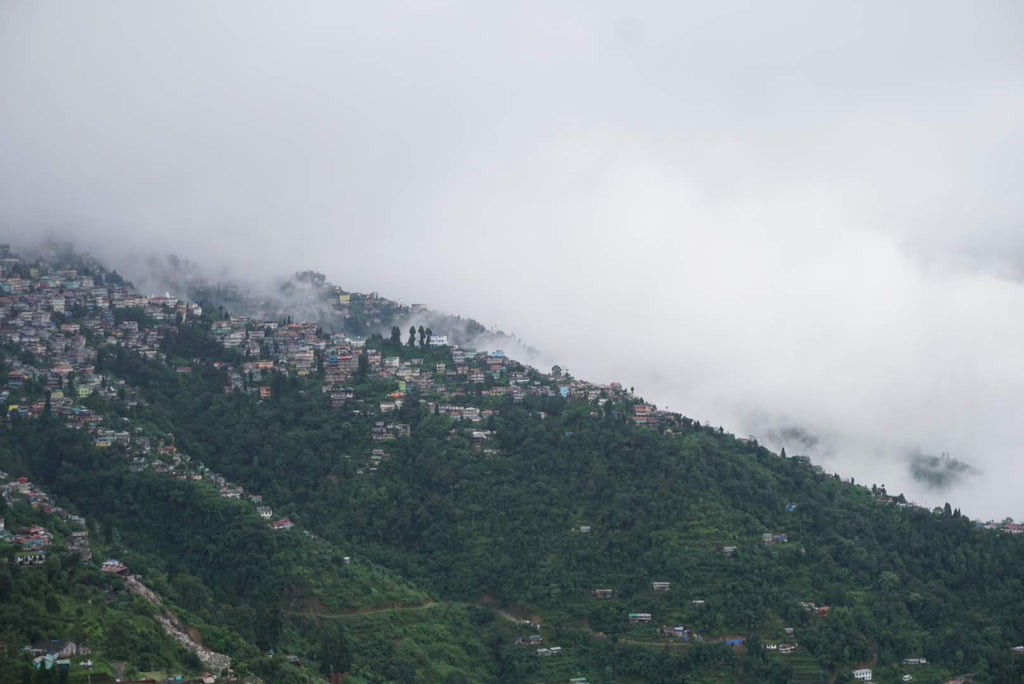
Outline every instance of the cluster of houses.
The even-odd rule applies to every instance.
[[[425,307],[415,304],[410,307],[403,307],[399,303],[380,297],[378,293],[374,292],[367,294],[349,293],[337,287],[332,287],[331,296],[336,299],[333,303],[334,313],[345,319],[355,319],[368,328],[379,326],[386,320],[391,320],[398,314],[416,311]]]
[[[787,533],[763,533],[760,538],[762,545],[767,546],[773,546],[777,544],[785,544],[789,542],[789,537]],[[722,545],[715,548],[716,552],[727,557],[732,557],[740,548],[735,545]],[[796,504],[787,504],[787,510],[795,510]],[[788,506],[793,506],[793,509],[788,509]]]
[[[996,530],[1006,534],[1019,535],[1024,533],[1024,524],[1017,523],[1011,518],[1007,518],[1002,521],[994,521],[990,520],[985,522],[977,522],[976,526],[986,530]]]
[[[104,425],[102,417],[78,402],[94,394],[126,400],[130,408],[138,399],[132,387],[97,370],[99,348],[120,347],[149,359],[164,360],[160,342],[183,322],[203,314],[200,306],[169,295],[145,296],[118,277],[103,276],[103,269],[87,257],[80,257],[82,272],[41,261],[27,263],[0,245],[0,340],[17,344],[33,354],[34,366],[17,359],[6,359],[7,385],[0,388],[0,402],[32,382],[44,391],[33,399],[6,406],[6,415],[36,418],[48,411],[64,420],[68,426],[88,431],[97,447],[126,449],[135,459],[133,467],[142,468],[150,450],[143,437],[118,426]],[[212,335],[226,348],[238,351],[240,363],[214,362],[228,376],[226,391],[245,391],[264,399],[272,398],[274,373],[303,376],[319,371],[332,406],[340,408],[355,398],[349,383],[360,367],[368,374],[395,380],[398,390],[372,407],[360,404],[360,410],[382,416],[371,434],[376,442],[410,436],[410,425],[387,419],[387,414],[400,410],[410,388],[428,397],[427,410],[471,425],[485,421],[499,409],[477,406],[459,397],[508,397],[519,403],[526,395],[559,396],[603,404],[613,398],[630,399],[619,384],[598,385],[575,379],[559,370],[546,375],[510,359],[500,350],[487,352],[451,347],[451,361],[425,364],[422,358],[405,358],[365,346],[365,341],[341,333],[327,334],[313,323],[293,323],[227,314],[211,326]],[[362,307],[361,312],[397,314],[407,309],[374,295],[364,296],[338,291],[338,313]],[[473,447],[485,455],[497,453],[488,430],[474,428],[465,432]],[[638,403],[635,416],[646,416],[640,424],[653,424],[660,413],[653,406]],[[447,337],[432,334],[429,346],[446,346]],[[193,372],[193,365],[179,365],[174,370],[181,375]],[[178,474],[173,464],[166,471]]]
[[[45,560],[46,548],[52,543],[53,535],[43,527],[32,525],[20,529],[16,532],[12,533],[0,529],[0,540],[14,544],[18,550],[14,561],[19,565],[41,565]]]
[[[149,468],[156,472],[169,475],[175,479],[208,482],[216,487],[219,495],[223,498],[246,501],[252,505],[257,515],[266,520],[272,529],[289,529],[295,525],[287,518],[271,521],[274,516],[272,507],[267,504],[261,494],[247,493],[242,486],[229,480],[201,463],[196,463],[187,455],[178,451],[175,445],[171,444],[160,447],[153,456],[137,452],[133,457],[131,468],[137,471]]]
[[[376,421],[372,430],[371,437],[373,441],[388,441],[397,439],[401,437],[409,437],[411,434],[411,426],[405,423]]]
[[[538,633],[517,636],[514,643],[520,646],[540,646],[544,641],[542,635]],[[535,650],[535,654],[539,657],[545,657],[562,655],[564,651],[563,647],[559,646],[552,646],[548,647],[539,647]],[[539,625],[534,625],[534,627],[539,627]]]
[[[356,474],[361,475],[365,473],[372,475],[376,473],[382,462],[386,461],[390,458],[390,454],[381,448],[373,448],[364,466],[360,467],[356,469]]]
[[[13,390],[22,394],[28,383],[34,383],[46,394],[32,400],[6,406],[5,417],[40,418],[47,412],[63,420],[66,426],[88,432],[98,448],[120,447],[127,453],[132,471],[151,468],[176,478],[212,482],[222,497],[240,499],[246,496],[242,488],[179,452],[173,445],[163,446],[155,454],[147,437],[118,425],[117,429],[103,425],[103,417],[78,403],[93,394],[127,399],[130,408],[136,392],[123,381],[96,372],[97,349],[104,345],[121,347],[149,359],[163,358],[159,342],[178,324],[202,313],[201,307],[168,295],[147,297],[119,279],[102,282],[102,276],[83,275],[72,269],[57,269],[44,260],[28,264],[0,244],[0,341],[16,344],[33,354],[34,366],[15,358],[6,359],[6,384],[0,388],[0,400],[7,400]],[[268,341],[274,358],[253,360],[242,364],[242,372],[259,383],[263,374],[280,366],[301,375],[313,369],[313,350],[330,351],[329,368],[336,374],[352,372],[348,341],[335,339],[329,350],[326,343],[306,344],[319,334],[310,324],[280,326],[271,320],[257,324],[236,316],[214,327],[214,332],[227,347],[244,345],[259,358],[259,342]],[[66,512],[24,478],[2,485],[5,499],[22,496],[35,508],[58,515],[83,528],[68,539],[68,547],[89,561],[91,554],[84,519]],[[5,532],[24,551],[17,557],[25,564],[42,564],[50,533],[13,534]],[[119,320],[118,310],[140,310],[144,320],[158,322],[152,327],[141,326],[137,320]],[[274,515],[258,494],[250,496],[258,514],[269,521]],[[289,519],[270,522],[274,529],[288,529],[293,525]],[[389,435],[408,435],[408,426],[391,427]],[[230,382],[244,385],[242,377],[229,368]],[[177,373],[191,373],[191,366],[179,366]],[[93,263],[90,270],[101,273],[102,269]]]
[[[47,513],[60,516],[80,529],[72,529],[65,538],[68,550],[78,554],[86,563],[92,559],[88,532],[83,518],[69,514],[57,505],[50,496],[40,491],[26,478],[22,477],[7,483],[7,474],[0,472],[0,480],[5,482],[2,489],[4,498],[13,504],[20,496],[26,498],[33,507]],[[16,544],[20,549],[15,558],[19,565],[41,565],[45,560],[45,551],[53,543],[54,535],[40,525],[31,525],[12,533],[7,531],[4,519],[0,519],[0,541]],[[33,654],[32,664],[37,670],[71,670],[72,657],[89,655],[90,649],[70,641],[50,640],[23,647],[23,651]],[[99,564],[99,570],[105,574],[124,578],[130,591],[144,595],[154,604],[160,605],[160,599],[130,572],[127,566],[117,559],[110,558]],[[94,666],[91,660],[83,659],[77,665],[87,671]],[[215,681],[211,674],[201,681]],[[223,660],[225,656],[214,654]],[[173,631],[168,629],[168,633],[174,636]]]
[[[628,399],[620,384],[597,385],[558,374],[546,376],[529,367],[512,360],[500,350],[487,352],[451,347],[451,361],[426,364],[422,358],[406,358],[366,346],[366,339],[352,338],[342,333],[328,334],[312,323],[290,323],[230,316],[213,327],[212,331],[225,347],[237,349],[245,360],[239,367],[223,363],[218,365],[229,370],[229,381],[226,391],[247,391],[265,398],[270,396],[268,371],[308,377],[320,363],[323,381],[322,391],[329,395],[332,407],[341,408],[355,397],[350,385],[353,375],[361,369],[368,375],[394,380],[399,389],[376,405],[364,409],[382,415],[401,409],[408,391],[414,388],[422,395],[437,396],[426,403],[430,412],[474,423],[484,420],[497,411],[456,400],[470,392],[475,397],[508,397],[520,403],[526,395],[554,396],[591,401],[602,405],[611,398]],[[637,410],[647,417],[641,424],[654,424],[660,413],[652,405],[640,404]],[[345,311],[358,295],[341,292],[342,307]],[[447,337],[432,335],[429,346],[447,346]],[[366,302],[387,301],[371,296]],[[382,438],[386,433],[378,430],[374,438]]]
[[[242,486],[229,480],[201,463],[195,462],[186,454],[180,452],[174,444],[161,445],[154,452],[150,447],[148,439],[138,439],[129,452],[131,470],[138,472],[148,469],[181,480],[206,482],[217,488],[218,495],[224,498],[246,501],[253,506],[257,515],[266,520],[271,528],[277,530],[291,529],[295,524],[288,518],[272,520],[274,516],[272,507],[267,504],[261,494],[247,493]]]
[[[144,296],[118,278],[107,280],[69,268],[57,267],[44,260],[29,263],[11,253],[7,245],[0,245],[0,342],[17,345],[31,354],[31,364],[24,359],[8,359],[6,384],[0,388],[0,401],[7,401],[13,392],[21,393],[30,384],[41,387],[48,396],[6,405],[4,413],[8,418],[19,417],[38,418],[48,411],[72,427],[95,433],[102,419],[78,402],[96,393],[109,398],[121,396],[130,389],[97,370],[98,347],[124,348],[149,359],[161,358],[160,342],[179,322],[201,313],[201,307],[170,296]],[[85,269],[102,273],[98,265],[83,257]],[[96,439],[99,446],[109,445],[115,437],[104,435]],[[141,325],[136,318],[146,321],[148,325]],[[139,314],[129,316],[129,310]]]
[[[91,653],[91,649],[87,646],[76,644],[75,642],[55,639],[51,640],[41,640],[22,647],[22,652],[34,655],[32,662],[34,668],[42,670],[69,670],[71,665],[71,659],[75,657],[85,657]],[[85,669],[91,669],[92,665],[91,660],[83,660],[78,664]]]
[[[351,338],[342,333],[327,334],[312,323],[281,323],[277,321],[253,319],[243,316],[231,316],[214,324],[211,332],[227,348],[236,350],[244,360],[240,365],[224,363],[218,365],[229,372],[226,391],[247,391],[267,399],[271,393],[269,376],[275,372],[307,377],[321,364],[323,379],[322,391],[329,396],[333,407],[341,407],[354,396],[349,383],[360,367],[361,356],[366,374],[396,380],[400,390],[379,405],[379,412],[384,413],[401,408],[404,391],[414,387],[422,393],[436,393],[449,399],[431,403],[430,411],[476,422],[487,417],[486,410],[450,402],[450,398],[464,394],[467,386],[489,385],[475,388],[479,396],[508,396],[518,403],[528,394],[570,397],[598,401],[622,389],[616,384],[601,386],[570,379],[561,379],[557,387],[543,381],[535,371],[509,359],[502,351],[482,352],[452,348],[452,363],[438,362],[427,366],[421,358],[402,358],[378,349],[367,348],[365,339]],[[446,336],[432,336],[430,346],[447,345]]]
[[[43,491],[25,477],[20,477],[8,482],[8,475],[0,470],[0,492],[7,503],[13,505],[19,500],[27,502],[33,509],[57,516],[77,528],[71,531],[66,540],[67,548],[87,561],[91,559],[91,552],[84,518],[70,513],[58,505],[51,495]],[[16,530],[7,530],[5,519],[0,519],[0,540],[14,545],[18,549],[15,558],[19,565],[40,565],[45,562],[46,550],[52,544],[54,537],[53,533],[38,525],[32,525]]]

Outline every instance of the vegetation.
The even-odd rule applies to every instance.
[[[303,374],[280,366],[231,378],[244,359],[277,357],[280,344],[266,335],[248,357],[211,334],[231,313],[208,306],[202,315],[178,316],[150,359],[94,336],[96,371],[109,378],[108,389],[81,400],[103,423],[131,429],[131,439],[100,447],[88,430],[68,428],[49,403],[33,418],[12,411],[0,428],[0,470],[33,480],[86,521],[96,559],[119,558],[162,599],[159,607],[70,551],[67,520],[14,498],[0,502],[8,530],[37,524],[57,533],[43,566],[19,567],[11,544],[0,544],[0,681],[48,681],[59,673],[33,670],[21,646],[42,638],[74,639],[94,648],[95,672],[111,673],[115,661],[128,661],[132,671],[200,672],[198,658],[165,634],[156,618],[164,610],[187,626],[210,649],[231,656],[234,672],[275,682],[321,681],[332,672],[348,672],[353,681],[631,681],[770,682],[843,680],[856,665],[871,665],[878,680],[900,678],[905,658],[924,658],[914,681],[935,681],[972,670],[981,681],[1024,682],[1024,662],[1011,648],[1024,642],[1024,539],[981,529],[950,506],[932,512],[903,504],[902,498],[826,475],[803,457],[787,457],[682,416],[659,412],[648,421],[643,402],[619,388],[580,388],[561,371],[547,375],[503,359],[470,356],[430,345],[431,328],[392,326],[388,338],[374,334],[356,354],[341,401],[323,390],[331,361],[323,343]],[[380,372],[370,355],[425,369],[432,382],[415,384]],[[35,402],[53,390],[39,377],[11,387],[8,402]],[[0,348],[5,383],[9,366],[39,362],[27,349],[11,344]],[[160,326],[149,309],[119,309],[115,325]],[[254,508],[255,495],[296,527],[276,530]],[[440,410],[446,403],[473,410],[471,421]],[[298,280],[312,287],[327,287],[314,273]],[[74,393],[73,377],[61,389]]]

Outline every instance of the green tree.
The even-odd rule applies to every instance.
[[[336,622],[327,621],[321,624],[319,629],[320,633],[317,651],[317,658],[320,663],[320,670],[322,674],[341,673],[347,671],[351,665],[352,659],[352,651],[347,634],[343,626]]]
[[[364,351],[358,357],[357,377],[357,381],[361,383],[366,381],[369,369],[368,354]]]

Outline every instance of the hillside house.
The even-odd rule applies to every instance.
[[[665,592],[670,590],[670,582],[656,581],[652,583],[652,587],[653,591],[660,592]]]
[[[271,529],[280,530],[291,529],[295,524],[288,518],[286,517],[272,522],[270,524]]]
[[[800,602],[800,606],[806,611],[814,614],[818,616],[827,616],[830,611],[830,606],[817,606],[812,602]]]
[[[614,598],[614,590],[610,589],[593,589],[591,593],[593,597],[600,599],[609,599]]]
[[[852,675],[856,680],[861,681],[872,681],[872,670],[868,668],[860,668],[852,671]]]
[[[235,485],[225,485],[220,488],[219,493],[221,497],[238,500],[240,499],[243,493],[243,489],[239,486]]]
[[[638,404],[633,406],[633,422],[637,425],[646,425],[651,421],[655,406],[644,404]]]
[[[108,559],[101,564],[101,571],[112,574],[124,575],[127,571],[127,567],[116,559]]]
[[[478,446],[483,442],[491,438],[493,433],[489,430],[482,430],[480,431],[472,431],[470,436],[472,444]]]
[[[70,659],[58,658],[50,654],[38,656],[32,660],[33,667],[38,670],[68,670],[70,667]]]
[[[71,552],[77,553],[84,561],[90,561],[92,557],[91,550],[89,546],[89,535],[87,530],[77,530],[71,532],[67,542],[68,548]]]
[[[692,640],[699,639],[699,635],[693,630],[680,625],[675,626],[664,626],[659,629],[659,635],[674,637],[680,639],[685,642],[688,642]]]
[[[648,613],[628,613],[628,619],[630,624],[649,623],[652,621],[652,614]]]
[[[761,540],[764,545],[769,546],[779,543],[788,543],[788,534],[784,533],[773,534],[771,533],[762,534]]]

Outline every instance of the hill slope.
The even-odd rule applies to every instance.
[[[0,469],[39,483],[84,518],[97,556],[115,555],[157,593],[169,611],[212,649],[232,657],[236,673],[276,681],[315,679],[335,670],[369,681],[557,681],[583,675],[591,681],[842,681],[854,667],[870,663],[878,680],[897,679],[911,667],[918,681],[934,681],[970,670],[989,681],[1021,681],[1024,665],[1011,649],[1024,641],[1021,598],[1024,544],[1019,536],[981,529],[954,510],[923,511],[884,491],[843,482],[800,457],[789,458],[677,414],[659,411],[617,385],[602,386],[529,367],[505,356],[432,343],[425,330],[356,340],[313,323],[255,319],[166,297],[145,297],[97,264],[67,253],[57,261],[4,260],[0,309],[6,419],[0,435]],[[14,568],[0,609],[33,616],[5,638],[8,671],[30,666],[10,645],[42,637],[71,638],[72,628],[38,614],[33,591],[73,602],[79,578],[97,572],[96,565],[48,560],[44,568]],[[88,624],[130,625],[137,638],[121,651],[93,628],[87,638],[105,662],[129,658],[135,667],[198,672],[203,668],[157,627],[132,623],[160,609],[137,599],[135,616],[94,609],[88,599],[69,608]],[[22,526],[27,511],[4,513]]]

